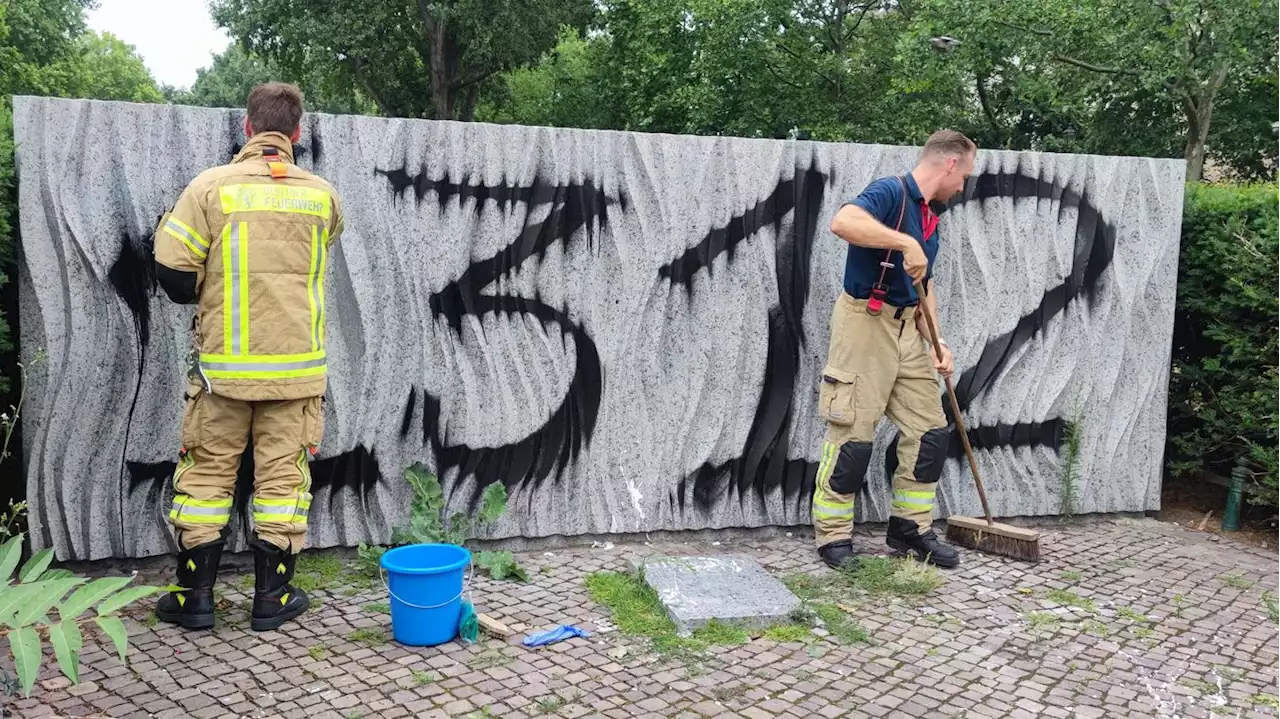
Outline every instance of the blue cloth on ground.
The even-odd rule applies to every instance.
[[[562,625],[553,629],[531,634],[524,638],[523,644],[530,647],[546,645],[574,637],[588,638],[590,634],[577,626],[569,625]]]

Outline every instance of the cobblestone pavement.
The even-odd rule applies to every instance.
[[[611,630],[605,611],[588,600],[583,577],[594,570],[626,570],[628,557],[653,553],[749,553],[775,575],[828,572],[817,565],[809,536],[670,545],[613,545],[519,554],[532,577],[528,585],[477,579],[473,592],[477,608],[524,632],[572,622],[592,631],[592,636],[528,650],[513,638],[415,649],[390,642],[385,590],[366,584],[313,592],[323,604],[287,630],[257,634],[246,629],[251,577],[222,576],[223,613],[214,632],[189,635],[175,628],[149,625],[143,610],[129,623],[132,645],[127,667],[100,639],[86,638],[81,683],[72,687],[48,662],[31,697],[9,707],[20,717],[487,717],[791,717],[1276,717],[1277,629],[1273,599],[1277,590],[1277,555],[1148,519],[1117,519],[1045,527],[1042,564],[1028,565],[971,553],[935,593],[915,600],[891,599],[848,608],[869,632],[872,643],[843,646],[823,637],[808,643],[781,643],[759,638],[694,662],[651,653],[643,642]],[[873,528],[854,539],[864,552],[883,552],[883,528]]]

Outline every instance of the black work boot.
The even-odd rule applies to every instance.
[[[215,603],[213,591],[224,542],[220,539],[179,552],[175,583],[183,590],[168,593],[157,601],[155,615],[161,621],[177,624],[188,629],[208,629],[213,627],[215,616]]]
[[[893,549],[913,554],[916,559],[928,562],[943,568],[954,568],[960,564],[959,554],[954,548],[940,540],[931,528],[921,535],[916,522],[891,515],[886,538],[887,545]]]
[[[294,572],[297,556],[268,542],[256,539],[250,542],[254,553],[256,584],[251,619],[251,628],[256,631],[273,630],[306,611],[309,606],[309,599],[304,591],[290,585]]]
[[[838,569],[847,561],[855,557],[858,553],[852,548],[852,543],[850,539],[838,540],[825,544],[818,548],[818,552],[823,561],[832,568]]]

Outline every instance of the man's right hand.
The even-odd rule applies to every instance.
[[[922,280],[928,271],[928,260],[920,245],[915,239],[908,236],[902,250],[904,258],[904,267],[914,283]]]

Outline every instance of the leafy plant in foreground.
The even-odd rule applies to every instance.
[[[63,674],[74,683],[79,682],[79,656],[83,642],[82,626],[91,622],[112,639],[122,662],[127,652],[127,631],[117,612],[134,602],[169,589],[150,586],[128,586],[133,576],[92,579],[75,576],[66,569],[48,569],[53,557],[52,548],[38,552],[18,569],[22,551],[23,534],[18,534],[0,546],[0,576],[6,579],[0,589],[0,634],[6,637],[17,677],[17,684],[4,672],[4,684],[29,695],[43,659],[42,638],[52,645],[57,663]],[[56,614],[56,621],[50,618],[50,611]]]

